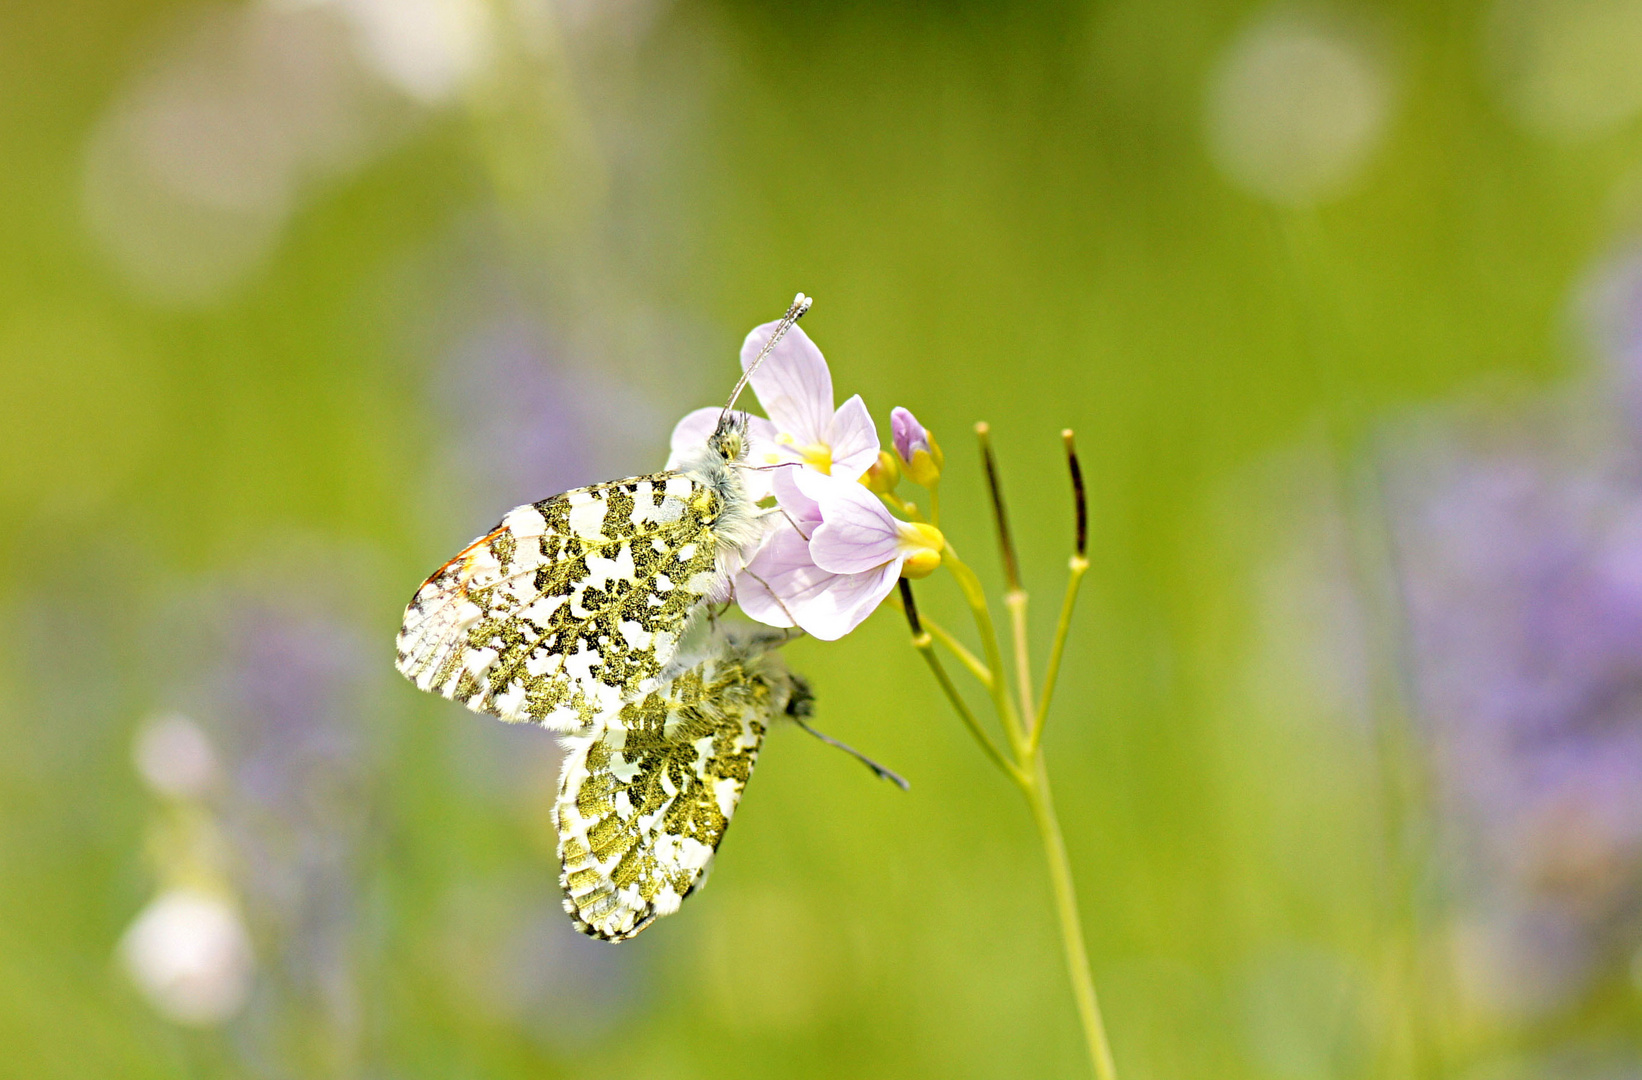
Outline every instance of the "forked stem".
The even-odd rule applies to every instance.
[[[987,667],[993,676],[987,688],[1011,746],[1017,756],[1026,744],[1024,733],[1004,676],[1004,661],[984,589],[974,571],[960,559],[949,541],[943,549],[942,564],[957,582],[969,605],[981,638]]]
[[[901,605],[911,627],[914,645],[924,657],[957,714],[988,756],[1020,789],[1027,802],[1042,844],[1072,989],[1096,1080],[1116,1080],[1116,1071],[1094,987],[1069,860],[1053,803],[1048,775],[1041,748],[1041,734],[1060,669],[1079,585],[1087,567],[1087,511],[1081,472],[1070,430],[1062,433],[1073,484],[1076,515],[1076,543],[1069,580],[1038,704],[1034,708],[1027,622],[1027,594],[1020,584],[1019,569],[987,425],[976,424],[1007,582],[1006,603],[1010,609],[1018,698],[1011,695],[1005,675],[1001,650],[985,592],[977,576],[948,544],[941,559],[959,586],[974,615],[986,660],[984,665],[957,641],[946,642],[988,691],[1011,748],[1007,756],[991,738],[951,682],[935,653],[933,636],[918,615],[909,580],[900,579]]]

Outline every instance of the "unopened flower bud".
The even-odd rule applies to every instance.
[[[904,558],[900,575],[915,580],[927,576],[941,565],[941,554],[945,545],[944,538],[939,529],[926,523],[916,522],[903,522],[898,525],[900,545]]]
[[[927,488],[938,484],[945,457],[931,432],[917,421],[916,417],[908,410],[897,406],[891,413],[892,438],[905,475],[913,482]]]
[[[860,482],[875,494],[887,494],[893,492],[900,479],[901,471],[895,456],[888,451],[880,450],[876,462],[860,477]]]

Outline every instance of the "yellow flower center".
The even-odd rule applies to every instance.
[[[776,438],[776,442],[791,447],[798,452],[804,462],[825,474],[830,475],[832,463],[832,451],[830,445],[819,443],[810,444],[806,446],[798,446],[794,437],[787,433],[781,433]]]

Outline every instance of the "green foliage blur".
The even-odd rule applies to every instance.
[[[741,337],[803,290],[817,301],[804,326],[828,356],[840,398],[861,392],[887,439],[890,407],[910,406],[947,450],[942,524],[970,562],[999,582],[971,425],[991,422],[1043,655],[1070,551],[1073,518],[1058,431],[1076,429],[1089,486],[1092,567],[1046,739],[1119,1074],[1134,1080],[1553,1076],[1566,1047],[1642,1076],[1642,991],[1624,978],[1549,1012],[1493,1010],[1464,993],[1418,735],[1371,603],[1358,660],[1331,650],[1333,620],[1356,601],[1288,571],[1334,519],[1307,492],[1351,489],[1374,434],[1414,409],[1558,393],[1589,367],[1568,315],[1582,280],[1642,222],[1642,90],[1619,56],[1642,55],[1642,16],[1628,0],[1276,7],[1212,0],[778,5],[747,0],[241,0],[229,4],[66,0],[0,7],[0,709],[0,1074],[21,1077],[1071,1077],[1088,1075],[1041,861],[1026,809],[963,733],[887,608],[844,641],[787,648],[818,691],[817,724],[910,777],[905,796],[798,732],[775,731],[704,892],[619,947],[562,939],[551,828],[554,743],[416,692],[391,671],[400,610],[419,581],[511,504],[662,465],[673,420],[728,389]],[[251,926],[250,998],[230,1016],[178,1024],[132,984],[121,936],[178,869],[166,846],[186,808],[153,792],[132,759],[142,725],[181,711],[214,740],[225,778],[200,805],[223,818],[229,883]],[[260,679],[257,702],[289,690],[306,625],[346,638],[336,737],[285,769],[291,785],[249,819],[222,809],[285,736],[212,714],[225,680]],[[1261,64],[1282,64],[1286,18],[1301,28],[1300,73],[1323,71],[1316,96],[1260,113]],[[233,651],[244,611],[274,611],[298,641]],[[957,591],[939,576],[919,585],[928,612],[961,630]]]

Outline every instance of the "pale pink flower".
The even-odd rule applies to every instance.
[[[820,351],[800,327],[793,327],[752,375],[749,383],[769,418],[746,416],[748,447],[746,482],[754,500],[774,496],[776,506],[767,513],[765,537],[735,575],[735,596],[747,616],[773,626],[797,626],[823,641],[837,639],[855,628],[882,602],[904,571],[918,577],[938,566],[943,540],[933,527],[899,521],[859,480],[878,459],[881,446],[872,419],[858,394],[835,409],[831,374]],[[674,429],[670,469],[701,448],[713,431],[722,410],[706,407],[687,414]],[[755,328],[744,341],[741,357],[744,370],[756,359],[778,323],[770,322]]]
[[[793,462],[851,481],[856,480],[878,459],[879,441],[874,424],[859,394],[835,409],[831,374],[820,351],[799,326],[793,326],[754,373],[749,383],[769,418],[748,417],[749,465],[762,466]],[[672,438],[669,468],[676,467],[685,456],[698,450],[712,433],[722,410],[710,407],[692,411],[677,423]],[[752,363],[778,324],[772,321],[755,328],[744,341],[741,358],[744,369]]]
[[[798,626],[819,640],[836,640],[853,630],[885,599],[901,575],[922,576],[937,567],[944,542],[938,530],[924,524],[900,521],[862,484],[808,469],[787,469],[777,472],[773,487],[782,515],[762,546],[735,580],[738,603],[750,617],[774,626]]]

